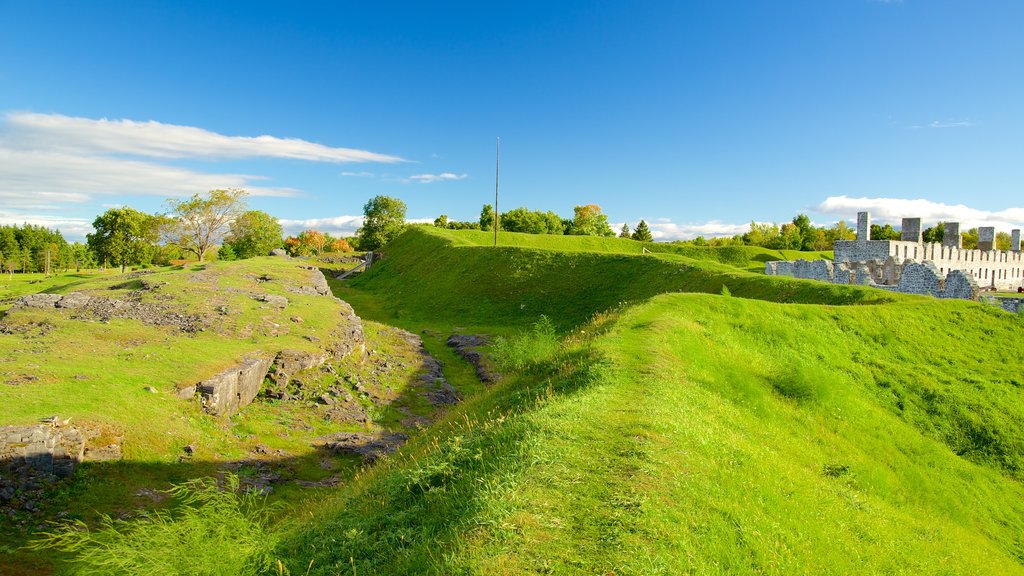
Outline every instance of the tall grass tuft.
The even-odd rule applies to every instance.
[[[271,509],[260,494],[240,490],[238,476],[228,475],[222,484],[211,478],[194,480],[171,488],[169,492],[179,505],[173,512],[163,511],[147,512],[133,520],[118,520],[104,514],[97,529],[91,529],[81,521],[66,523],[31,544],[33,550],[54,549],[66,553],[70,559],[69,573],[77,575],[121,575],[152,576],[173,574],[205,576],[221,576],[259,573],[268,570],[272,564],[271,553],[278,539],[267,527]]]
[[[499,368],[505,371],[518,371],[548,359],[552,357],[559,348],[559,342],[553,322],[546,315],[541,315],[530,330],[508,338],[498,337],[492,347],[492,354]]]

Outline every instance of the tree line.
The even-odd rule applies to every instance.
[[[168,199],[166,213],[150,214],[128,207],[112,208],[97,217],[85,243],[68,243],[58,231],[32,224],[0,226],[0,272],[52,272],[95,267],[119,266],[123,272],[127,266],[164,265],[188,259],[203,261],[212,253],[220,260],[242,259],[265,255],[279,247],[294,256],[320,256],[327,252],[374,251],[399,234],[406,225],[406,204],[401,200],[386,196],[374,196],[363,206],[364,222],[353,237],[340,238],[312,229],[285,238],[279,220],[263,211],[247,209],[245,190],[227,189],[183,199]],[[442,215],[433,220],[434,226],[451,229],[500,230],[533,234],[615,236],[606,216],[596,204],[574,206],[573,218],[561,218],[556,212],[518,208],[496,215],[491,204],[485,204],[477,221],[459,222]],[[842,220],[828,227],[812,225],[808,216],[801,213],[785,224],[751,222],[748,232],[728,237],[694,239],[675,243],[702,246],[746,245],[777,249],[816,251],[832,250],[835,242],[856,239],[855,231]],[[617,236],[645,242],[654,241],[648,224],[642,219],[632,232],[625,223]],[[871,239],[899,240],[901,232],[888,225],[871,225]],[[924,242],[941,242],[944,234],[944,222],[923,230]],[[978,230],[974,228],[962,233],[964,249],[978,248]],[[1009,249],[1010,235],[1000,231],[996,238],[996,249]]]

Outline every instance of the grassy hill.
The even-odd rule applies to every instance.
[[[838,286],[785,278],[771,278],[716,261],[743,252],[753,258],[773,257],[769,250],[695,249],[706,257],[668,253],[640,254],[641,243],[626,239],[501,233],[498,248],[484,246],[488,237],[486,232],[441,230],[431,227],[413,227],[385,248],[384,257],[368,272],[349,282],[355,293],[346,292],[344,297],[358,300],[360,291],[378,294],[382,317],[419,322],[446,319],[453,325],[487,326],[497,331],[528,325],[542,314],[555,319],[564,330],[587,321],[593,313],[668,292],[692,292],[721,293],[723,286],[737,296],[784,302],[827,303],[873,303],[897,300],[899,296],[858,287]],[[750,260],[736,261],[744,267]]]
[[[215,573],[326,574],[677,574],[1024,573],[1024,378],[1014,342],[1024,333],[1022,319],[985,305],[764,276],[749,271],[764,251],[639,254],[635,241],[503,234],[498,248],[486,247],[486,233],[414,227],[388,245],[371,271],[331,287],[382,335],[392,324],[423,335],[425,347],[444,361],[445,375],[467,392],[467,400],[445,412],[395,454],[347,476],[338,486],[304,494],[282,491],[269,530],[243,550],[255,564],[218,569]],[[499,335],[489,352],[505,378],[489,386],[471,383],[473,369],[445,350],[444,339],[453,332]],[[296,429],[270,426],[282,415],[261,407],[224,427],[201,425],[213,440],[234,437],[252,443],[276,434],[285,446]],[[180,544],[179,532],[167,531],[156,555],[192,562],[218,550]],[[222,507],[200,508],[207,524],[225,525]],[[314,468],[319,455],[300,456],[299,467]],[[186,518],[175,521],[184,533],[198,526]],[[154,467],[166,476],[172,462]],[[223,545],[242,540],[227,533]],[[315,419],[294,411],[287,418]]]
[[[196,398],[183,401],[176,392],[231,367],[252,354],[273,355],[282,350],[321,352],[332,346],[333,331],[346,313],[342,302],[309,289],[319,274],[303,261],[279,258],[258,259],[148,270],[122,274],[114,272],[3,277],[0,334],[0,425],[30,425],[55,415],[97,436],[89,438],[86,449],[118,444],[122,458],[109,462],[84,462],[70,482],[40,494],[16,494],[10,507],[0,498],[0,574],[38,574],[52,571],[53,553],[31,554],[18,548],[46,528],[46,520],[60,517],[94,522],[98,514],[129,515],[138,508],[159,508],[172,504],[161,491],[176,483],[230,471],[241,475],[244,484],[265,486],[265,477],[273,480],[271,501],[293,501],[311,497],[325,488],[303,488],[301,484],[350,477],[362,464],[359,458],[325,452],[314,444],[315,437],[340,432],[411,431],[402,420],[429,419],[436,409],[423,399],[419,375],[425,367],[419,352],[389,327],[370,322],[363,325],[369,357],[353,354],[344,360],[327,362],[333,373],[321,370],[302,377],[306,387],[290,401],[263,400],[226,419],[205,414]],[[52,294],[83,294],[105,304],[101,309],[16,307],[17,297],[41,291]],[[330,415],[330,407],[317,399],[329,386],[355,397],[357,417],[346,419]],[[264,300],[268,296],[288,299],[283,307]],[[387,403],[367,400],[370,393],[386,397]]]
[[[464,408],[431,440],[414,446],[337,494],[329,508],[296,532],[281,552],[293,570],[314,561],[311,573],[655,574],[702,573],[1021,573],[1024,556],[1024,494],[1020,482],[1022,396],[1012,350],[964,345],[963,339],[1019,337],[1020,319],[965,303],[918,302],[869,307],[788,305],[710,295],[671,294],[605,317],[571,336],[558,350]],[[934,326],[955,317],[963,329],[954,335]],[[943,350],[943,354],[923,355],[921,349]]]
[[[419,230],[408,233],[385,249],[387,257],[374,271],[344,289],[380,316],[419,326],[487,325],[495,319],[520,327],[543,312],[565,329],[564,338],[543,346],[544,334],[525,330],[511,349],[539,351],[527,357],[503,359],[509,378],[463,406],[422,440],[341,490],[312,521],[294,530],[277,553],[294,572],[311,564],[310,573],[665,574],[690,573],[889,573],[1012,574],[1024,572],[1024,490],[1022,486],[1024,397],[1018,352],[1010,345],[1024,329],[1021,319],[982,305],[767,278],[676,255],[597,254],[543,247],[486,249],[458,241],[462,235]],[[711,294],[727,284],[734,297]]]

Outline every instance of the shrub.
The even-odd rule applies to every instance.
[[[491,349],[495,360],[500,369],[507,370],[520,370],[550,357],[558,350],[559,344],[554,324],[547,316],[542,315],[534,324],[531,330],[509,338],[497,338]]]

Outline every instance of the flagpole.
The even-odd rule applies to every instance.
[[[494,246],[497,246],[499,223],[500,222],[498,204],[498,191],[499,177],[500,155],[500,137],[496,137],[496,158],[495,181],[495,195],[494,218]]]

